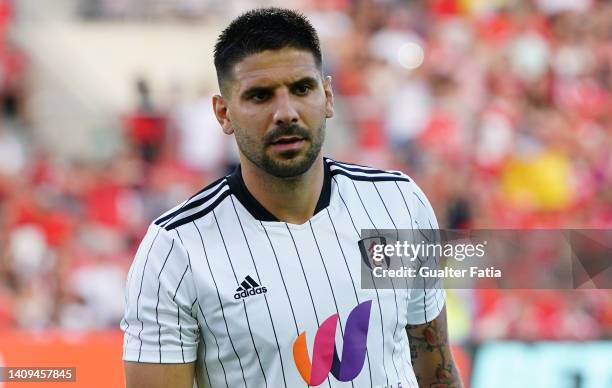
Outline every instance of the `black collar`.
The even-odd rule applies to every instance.
[[[244,182],[241,172],[240,164],[227,178],[231,191],[236,197],[255,219],[262,221],[273,221],[278,222],[280,221],[263,206],[253,196],[248,190]],[[324,180],[323,185],[314,213],[315,214],[329,206],[331,191],[331,176],[328,164],[324,160]]]

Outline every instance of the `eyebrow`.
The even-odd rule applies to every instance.
[[[252,95],[261,92],[271,92],[276,88],[272,86],[254,86],[247,89],[241,93],[241,98],[248,99]],[[317,85],[317,79],[311,76],[305,76],[296,81],[290,83],[289,87],[291,87],[302,84]]]

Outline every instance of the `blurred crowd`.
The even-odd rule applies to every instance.
[[[592,0],[471,0],[383,1],[315,0],[295,2],[311,18],[320,34],[324,50],[325,72],[332,76],[336,100],[336,117],[328,122],[328,154],[340,160],[405,170],[428,194],[443,228],[612,228],[612,2]],[[116,112],[123,125],[124,146],[110,161],[94,163],[64,159],[37,142],[35,126],[28,113],[28,60],[4,38],[0,49],[2,116],[0,123],[0,327],[88,329],[116,327],[122,313],[124,280],[138,243],[151,220],[236,164],[236,152],[212,116],[209,93],[202,92],[198,98],[158,105],[146,79],[139,79],[134,87],[137,99],[131,112]],[[524,291],[476,290],[449,295],[461,338],[586,339],[612,337],[612,294],[608,291]],[[137,1],[83,1],[77,13],[86,18],[139,18]],[[180,1],[182,8],[165,10],[172,16],[181,10],[213,10],[215,1]],[[190,19],[216,17],[189,11]],[[0,8],[0,31],[6,31],[3,12]]]
[[[215,11],[215,7],[222,6],[221,2],[217,0],[80,0],[77,11],[80,16],[86,19],[93,20],[106,20],[110,19],[127,20],[154,20],[156,21],[177,18],[182,20],[199,19],[203,18],[208,12]]]

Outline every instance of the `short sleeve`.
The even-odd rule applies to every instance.
[[[413,288],[409,290],[408,313],[408,323],[413,325],[430,322],[436,318],[443,309],[445,302],[445,293],[440,280],[433,281],[422,278],[416,278]],[[421,189],[411,181],[410,189],[412,192],[407,194],[411,200],[410,206],[414,209],[415,220],[413,227],[417,229],[427,229],[432,231],[424,234],[431,236],[433,240],[439,241],[438,223],[433,209],[429,201]],[[422,262],[429,266],[439,265],[439,257],[428,256],[420,258]]]
[[[196,297],[188,255],[175,231],[169,232],[152,223],[139,247],[129,272],[127,281],[125,314],[121,322],[121,328],[124,332],[124,345],[123,360],[128,361],[155,363],[184,363],[194,361],[197,357],[197,349],[199,337],[198,323],[192,310]]]

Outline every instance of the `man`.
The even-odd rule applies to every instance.
[[[234,20],[221,34],[215,48],[215,62],[221,94],[213,97],[213,109],[225,134],[234,134],[240,150],[241,166],[154,221],[143,241],[128,276],[127,307],[122,327],[125,332],[124,355],[127,387],[191,387],[195,379],[198,387],[301,387],[322,385],[328,387],[457,387],[461,386],[448,345],[443,290],[399,288],[363,290],[359,285],[360,253],[358,245],[361,229],[437,227],[435,216],[423,193],[405,174],[336,162],[321,155],[326,119],[333,116],[332,78],[323,76],[321,54],[316,33],[305,17],[291,11],[274,8],[250,11]]]

